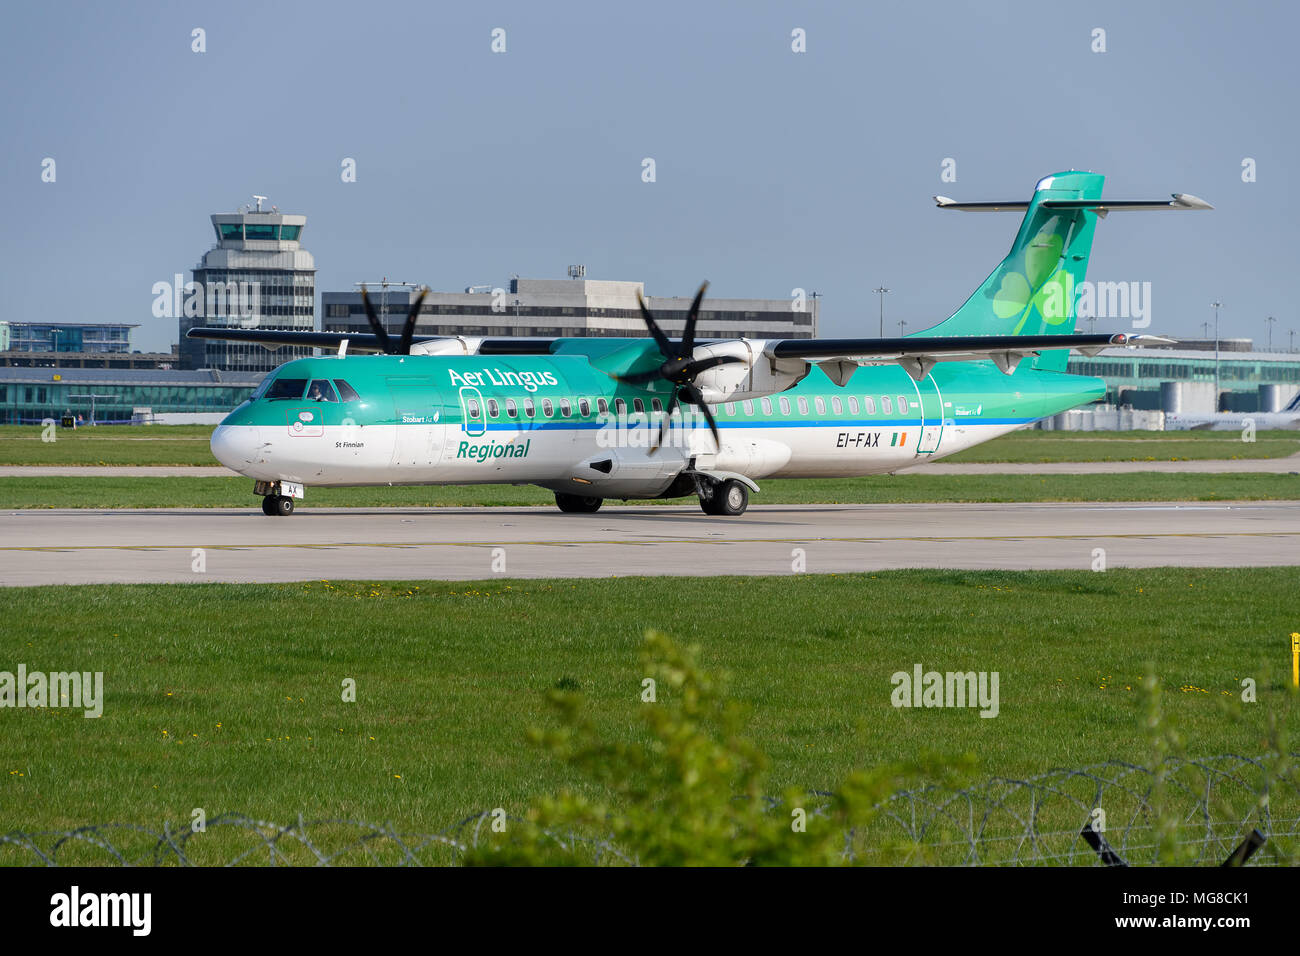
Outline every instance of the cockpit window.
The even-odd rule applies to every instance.
[[[335,383],[337,385],[340,398],[343,402],[359,401],[361,396],[344,380],[336,378]]]
[[[251,402],[262,398],[274,379],[273,373],[268,373],[262,380],[256,388],[250,397]]]
[[[333,387],[328,380],[313,380],[307,392],[307,399],[312,401],[337,402],[338,400]]]
[[[278,378],[264,395],[268,400],[281,399],[296,399],[301,398],[307,383],[307,379],[297,378]]]

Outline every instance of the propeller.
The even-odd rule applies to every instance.
[[[661,365],[649,371],[614,377],[625,384],[641,385],[660,379],[673,383],[673,389],[665,410],[657,443],[649,450],[652,454],[663,444],[670,422],[671,415],[679,403],[697,406],[706,418],[716,444],[720,445],[720,436],[716,422],[695,381],[698,375],[710,369],[726,364],[743,363],[743,358],[725,355],[694,360],[695,332],[700,306],[708,285],[707,281],[701,285],[692,302],[680,342],[674,343],[663,333],[638,290],[638,299],[641,315],[665,360]]]
[[[407,315],[398,344],[394,347],[391,339],[383,325],[379,320],[369,300],[364,283],[361,288],[362,303],[369,323],[383,352],[387,354],[409,355],[412,345],[414,330],[422,302],[430,290],[427,286],[421,288]]]

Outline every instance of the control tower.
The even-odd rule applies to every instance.
[[[313,254],[300,247],[306,216],[282,214],[277,207],[263,208],[266,196],[253,196],[255,201],[230,214],[215,214],[210,217],[217,241],[192,271],[194,286],[185,293],[194,303],[184,309],[179,319],[180,357],[182,368],[209,368],[244,372],[269,371],[291,359],[313,355],[313,349],[284,346],[272,349],[249,343],[186,339],[186,333],[191,327],[203,325],[269,329],[310,330],[315,329],[315,267]]]

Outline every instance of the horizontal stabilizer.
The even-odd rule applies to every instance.
[[[1151,200],[1118,201],[1094,200],[1045,200],[1041,202],[1042,208],[1067,210],[1088,209],[1096,211],[1103,218],[1111,211],[1213,210],[1212,204],[1190,194],[1174,193],[1171,201]],[[934,196],[938,208],[961,211],[994,212],[1006,211],[1025,212],[1029,206],[1029,202],[958,202],[945,196]]]

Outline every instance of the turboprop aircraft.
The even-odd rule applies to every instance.
[[[705,514],[741,515],[761,479],[872,475],[936,460],[1104,395],[1104,380],[1065,373],[1068,354],[1171,340],[1123,333],[1075,334],[1075,288],[1083,282],[1096,224],[1111,211],[1212,209],[1196,197],[1174,193],[1172,201],[1103,202],[1103,175],[1070,170],[1043,178],[1028,201],[961,203],[935,196],[940,209],[1025,212],[1008,256],[954,314],[927,331],[896,338],[694,340],[704,287],[695,296],[680,340],[671,340],[641,300],[649,338],[507,339],[415,336],[422,292],[395,342],[362,295],[373,334],[202,327],[188,332],[193,337],[332,348],[337,353],[293,360],[279,367],[214,430],[210,447],[220,463],[254,480],[266,515],[291,515],[306,486],[533,484],[551,490],[561,511],[595,513],[605,499],[697,497]]]

